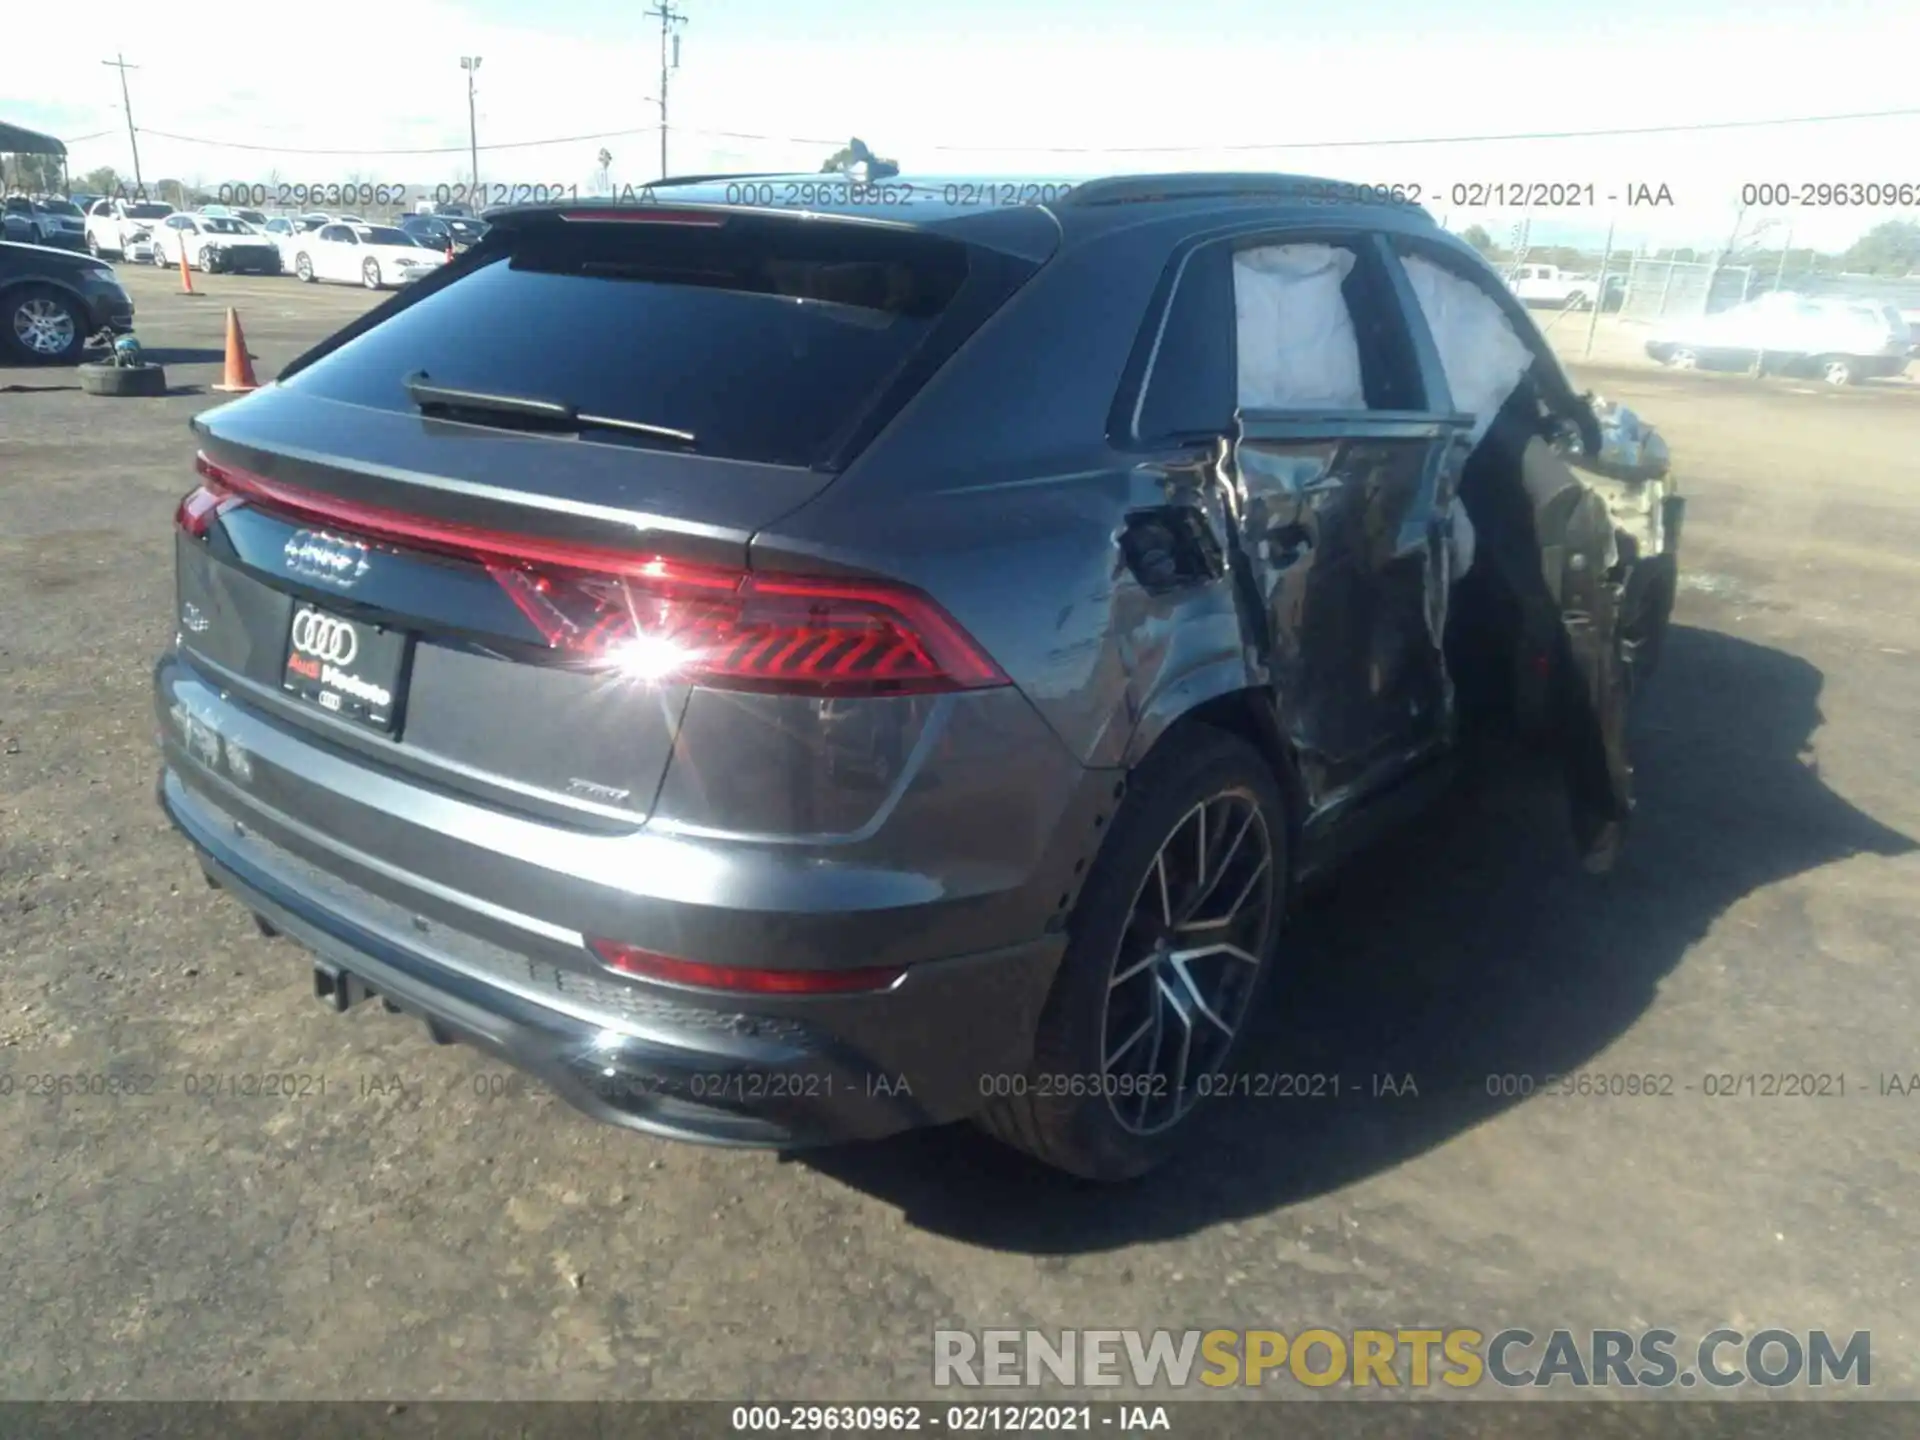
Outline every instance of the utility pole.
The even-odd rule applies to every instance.
[[[473,191],[477,191],[480,184],[477,165],[477,123],[475,103],[475,85],[474,76],[481,64],[481,56],[462,56],[461,67],[467,73],[470,129],[470,185]]]
[[[661,179],[667,179],[670,173],[668,162],[668,91],[670,70],[679,68],[679,37],[676,27],[686,23],[687,17],[671,7],[670,0],[656,0],[655,7],[643,13],[659,17],[660,23],[660,87],[658,101],[660,113],[660,157]],[[671,39],[671,62],[669,58],[669,43]]]
[[[125,62],[123,54],[118,54],[115,61],[102,61],[101,64],[119,69],[123,98],[123,108],[126,115],[136,183],[136,194],[144,189],[138,152],[136,131],[132,114],[126,73],[129,69],[140,68]]]

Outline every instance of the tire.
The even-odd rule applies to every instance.
[[[1827,356],[1819,362],[1822,379],[1828,384],[1835,387],[1844,387],[1857,384],[1861,377],[1859,364],[1847,357]]]
[[[374,257],[369,257],[363,262],[362,271],[362,282],[367,289],[374,290],[380,289],[382,285],[382,277],[379,262]]]
[[[210,274],[215,273],[215,256],[210,247],[202,247],[197,258],[197,266],[203,273]]]
[[[315,283],[317,279],[309,255],[303,251],[297,254],[295,262],[295,272],[299,280],[305,283]]]
[[[14,359],[25,363],[70,364],[78,361],[88,337],[87,320],[79,303],[62,291],[46,285],[28,285],[9,290],[0,300],[0,343]]]
[[[79,365],[77,372],[84,392],[91,395],[120,398],[163,396],[167,390],[164,368],[156,364],[144,364],[134,367],[122,367],[98,362]]]
[[[1072,916],[1069,943],[1042,1014],[1026,1076],[1006,1077],[1011,1093],[991,1099],[975,1122],[996,1138],[1074,1176],[1117,1182],[1140,1175],[1172,1157],[1211,1087],[1207,1081],[1225,1071],[1271,965],[1290,890],[1285,799],[1269,762],[1245,740],[1196,724],[1166,738],[1134,774]],[[1195,885],[1200,817],[1210,825],[1214,874],[1211,886]],[[1177,1034],[1196,1046],[1178,1086],[1163,1043]],[[1188,927],[1188,964],[1170,963],[1164,940]],[[1165,931],[1163,915],[1192,906],[1204,923]],[[1235,901],[1229,924],[1219,925],[1224,896]],[[1212,936],[1234,942],[1228,954]],[[1224,1033],[1206,1015],[1231,1024]],[[1230,842],[1244,822],[1238,848]]]
[[[1683,346],[1673,348],[1666,357],[1665,362],[1670,368],[1681,370],[1695,370],[1699,368],[1699,358],[1696,352],[1688,348]]]
[[[168,263],[163,250],[159,244],[154,243],[151,263],[156,268],[168,268]]]
[[[90,255],[96,259],[104,258],[102,248],[99,243],[97,236],[89,231],[86,236],[86,247]]]

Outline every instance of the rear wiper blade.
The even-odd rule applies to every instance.
[[[410,398],[420,408],[450,408],[571,423],[577,418],[575,408],[568,404],[535,398],[464,390],[432,384],[426,372],[422,371],[407,377],[403,383]]]
[[[543,421],[556,427],[576,429],[608,429],[691,445],[698,441],[694,432],[649,423],[583,413],[571,404],[531,397],[465,390],[433,384],[424,370],[407,377],[403,383],[410,398],[422,409],[447,409]]]
[[[592,415],[582,412],[575,415],[575,422],[583,427],[604,428],[668,440],[688,445],[696,444],[697,438],[694,432],[642,422]]]

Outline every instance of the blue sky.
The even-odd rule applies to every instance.
[[[1502,0],[1353,0],[1315,14],[1251,0],[1185,0],[1179,5],[1077,1],[822,0],[811,7],[760,0],[676,0],[689,17],[672,91],[673,169],[816,168],[834,139],[856,133],[920,174],[1085,174],[1147,169],[1285,169],[1360,181],[1415,183],[1457,229],[1473,220],[1505,232],[1518,213],[1450,205],[1453,184],[1507,181],[1594,183],[1599,198],[1634,184],[1667,185],[1675,207],[1614,215],[1627,244],[1725,240],[1743,181],[1920,182],[1920,118],[1649,136],[1405,147],[1357,142],[1920,109],[1920,5],[1907,0],[1842,0],[1828,4],[1625,0],[1567,8]],[[481,145],[653,127],[659,39],[638,0],[389,0],[370,27],[358,7],[275,0],[204,19],[149,0],[92,0],[78,48],[68,10],[36,4],[8,20],[9,50],[37,58],[12,72],[0,114],[70,139],[74,167],[131,169],[116,76],[99,59],[128,55],[145,176],[220,181],[367,179],[431,184],[465,177],[468,116],[460,54],[482,55],[477,101]],[[615,154],[614,179],[637,184],[658,174],[658,134],[481,153],[485,181],[588,185],[602,143]],[[1840,245],[1892,212],[1824,209],[1748,214],[1807,244]],[[1596,215],[1537,214],[1533,239],[1606,229],[1607,205]],[[380,156],[378,149],[437,147],[450,153]],[[1232,149],[1273,141],[1303,148]]]

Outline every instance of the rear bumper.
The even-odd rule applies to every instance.
[[[663,1137],[719,1144],[783,1147],[868,1138],[963,1118],[981,1106],[991,1076],[1024,1069],[1037,1017],[1065,941],[1059,936],[996,952],[922,961],[887,992],[797,999],[734,996],[561,968],[455,931],[342,879],[304,837],[168,738],[157,798],[173,825],[191,842],[208,877],[316,957],[315,988],[339,1008],[371,994],[426,1022],[435,1040],[470,1043],[534,1076],[595,1119]]]

